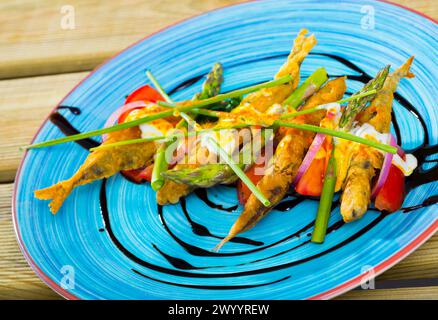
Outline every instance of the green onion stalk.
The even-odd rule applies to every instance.
[[[267,82],[242,89],[237,90],[211,98],[192,103],[192,104],[184,106],[177,106],[176,105],[163,102],[159,102],[158,104],[172,107],[176,106],[176,108],[164,111],[131,121],[118,124],[105,128],[90,131],[60,138],[34,144],[22,147],[22,149],[32,149],[52,146],[68,142],[75,141],[113,132],[138,126],[141,124],[153,121],[159,119],[171,116],[176,112],[185,112],[201,108],[205,108],[215,103],[231,98],[239,97],[245,94],[259,90],[263,88],[268,88],[273,87],[291,82],[291,75],[286,75],[286,76]]]
[[[273,127],[284,126],[315,132],[319,132],[338,137],[351,141],[356,142],[389,152],[394,153],[395,148],[391,146],[362,138],[343,131],[339,131],[305,124],[297,124],[282,122],[281,120],[321,110],[325,106],[319,106],[311,109],[285,114],[278,120],[273,123]],[[102,148],[108,148],[123,145],[153,141],[164,139],[174,139],[176,135],[171,135],[167,136],[160,136],[147,138],[128,140],[105,145],[90,149],[92,151]],[[374,94],[376,90],[371,90],[370,92],[366,92],[337,101],[339,103],[346,102],[361,97]],[[214,130],[230,129],[247,127],[251,125],[243,123],[234,126],[223,128],[215,128],[200,130],[199,132]],[[219,117],[220,115],[213,111],[201,109],[197,110],[195,108],[195,112],[202,110],[202,113],[206,112],[210,115]]]

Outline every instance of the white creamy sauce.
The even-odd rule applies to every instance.
[[[363,138],[372,138],[380,143],[389,144],[391,137],[389,133],[381,133],[376,130],[371,124],[366,123],[361,126],[354,127],[350,132],[350,133]],[[405,176],[410,176],[418,165],[418,162],[414,155],[410,154],[406,154],[406,160],[404,160],[397,154],[393,154],[392,164],[399,168]],[[378,150],[383,154],[385,154],[385,151]],[[339,143],[338,138],[334,139]]]

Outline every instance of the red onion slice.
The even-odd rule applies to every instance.
[[[299,168],[293,183],[294,186],[300,180],[303,175],[307,170],[314,159],[318,151],[321,147],[325,140],[326,136],[325,134],[317,133],[307,153],[304,158],[302,163]]]
[[[124,105],[113,112],[107,120],[104,125],[105,128],[113,125],[118,121],[119,117],[125,113],[142,107],[146,107],[148,105],[143,101],[135,101]],[[105,135],[102,135],[102,141],[104,142],[107,138],[107,134],[103,134]]]
[[[393,154],[386,152],[385,156],[381,170],[377,181],[372,190],[372,193],[371,198],[374,199],[377,195],[381,189],[385,182],[388,176],[389,172],[392,162],[393,158]],[[395,137],[391,134],[390,135],[390,139],[389,144],[392,146],[399,148],[397,145]],[[405,153],[403,152],[400,147],[401,152]]]

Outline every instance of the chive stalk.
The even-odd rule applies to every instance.
[[[258,199],[263,205],[267,207],[271,205],[271,203],[246,175],[239,165],[236,164],[231,157],[219,144],[213,137],[208,137],[208,142],[212,144],[212,145],[219,155],[235,173],[250,190]]]
[[[308,114],[324,109],[325,105],[320,105],[313,108],[305,109],[307,110],[302,110],[297,112],[287,113],[281,116],[280,119],[287,119],[303,115]],[[374,89],[369,91],[361,93],[339,100],[335,103],[341,104],[349,101],[361,98],[368,96],[373,95],[378,91]]]
[[[75,141],[95,136],[109,133],[137,126],[144,123],[174,115],[175,110],[168,110],[147,116],[146,117],[104,128],[73,135],[47,141],[21,147],[24,149],[31,149],[52,146],[68,142]],[[211,98],[199,101],[187,106],[178,107],[174,108],[180,113],[190,111],[194,109],[206,107],[214,103],[219,102],[225,99],[236,97],[264,88],[268,88],[284,84],[291,81],[291,76],[287,75],[278,79],[242,89],[237,90]],[[166,104],[172,107],[176,105],[173,104]],[[161,106],[164,102],[159,102]],[[165,107],[166,103],[164,103]]]
[[[189,137],[194,135],[208,132],[224,130],[233,129],[238,129],[251,126],[248,124],[242,123],[236,125],[225,127],[216,127],[207,129],[203,129],[196,131],[190,131],[184,134],[180,133],[158,136],[144,138],[140,138],[120,141],[109,144],[103,144],[97,147],[89,149],[90,152],[107,148],[111,148],[125,145],[156,141],[159,140],[163,140],[169,142],[174,141],[179,137]]]
[[[146,70],[146,75],[148,78],[153,84],[155,88],[161,95],[165,100],[165,101],[170,103],[174,103],[174,102],[159,83],[150,70]]]
[[[291,75],[287,75],[280,78],[270,81],[244,88],[236,90],[226,93],[222,94],[206,99],[195,102],[191,105],[191,109],[198,108],[205,108],[205,107],[222,101],[228,99],[237,97],[265,88],[269,88],[285,84],[291,81],[292,79]],[[166,107],[177,107],[177,104],[172,104],[165,102],[159,101],[158,105]]]
[[[315,243],[323,243],[326,233],[331,210],[334,193],[336,182],[336,162],[334,156],[334,151],[333,151],[328,163],[324,178],[323,186],[321,195],[314,229],[312,233],[311,241]]]
[[[174,102],[170,97],[165,91],[158,81],[151,72],[152,71],[148,70],[147,69],[146,74],[149,79],[153,84],[155,88],[162,96],[165,100],[165,101],[169,103],[174,104]],[[176,127],[181,128],[184,124],[186,120],[189,124],[190,118],[186,113],[180,111],[180,115],[183,119],[178,123]]]
[[[394,154],[397,152],[397,148],[390,145],[381,143],[376,141],[366,139],[343,131],[339,131],[317,126],[306,124],[299,124],[280,121],[276,121],[273,123],[277,126],[281,126],[304,130],[319,133],[321,133],[351,141],[366,145],[380,150]]]

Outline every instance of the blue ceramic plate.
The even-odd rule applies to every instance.
[[[101,299],[279,299],[330,298],[358,285],[364,280],[387,269],[411,252],[437,230],[438,206],[431,205],[386,216],[371,210],[360,221],[343,225],[338,207],[332,212],[328,235],[323,246],[309,243],[318,202],[308,200],[295,203],[288,197],[281,208],[272,212],[253,229],[241,235],[241,241],[228,243],[218,255],[210,251],[226,233],[241,211],[234,188],[219,187],[192,194],[181,203],[158,210],[154,193],[148,184],[133,184],[119,175],[75,189],[56,216],[49,213],[47,202],[34,199],[33,191],[70,177],[79,167],[89,152],[78,144],[69,143],[27,153],[18,172],[13,203],[16,232],[24,254],[39,276],[56,291],[67,298]],[[302,79],[318,67],[325,66],[330,75],[349,75],[348,91],[355,92],[365,79],[386,64],[398,66],[412,54],[416,57],[412,70],[416,75],[415,79],[402,81],[397,92],[393,115],[398,126],[394,128],[404,149],[412,149],[425,144],[436,144],[438,139],[437,81],[438,29],[436,22],[406,9],[383,2],[365,1],[313,1],[295,0],[250,2],[214,11],[185,21],[149,36],[121,53],[100,67],[77,86],[60,104],[78,109],[57,109],[79,132],[101,128],[110,114],[124,103],[125,96],[147,82],[144,69],[151,69],[175,100],[188,99],[199,89],[204,75],[217,60],[226,68],[223,92],[269,80],[283,62],[299,29],[306,27],[317,36],[318,45],[302,66]],[[437,194],[438,182],[432,182],[415,187],[407,196],[403,207],[414,206]],[[50,121],[45,121],[35,138],[35,142],[62,137],[61,131]],[[424,170],[432,167],[434,162],[424,164]]]

